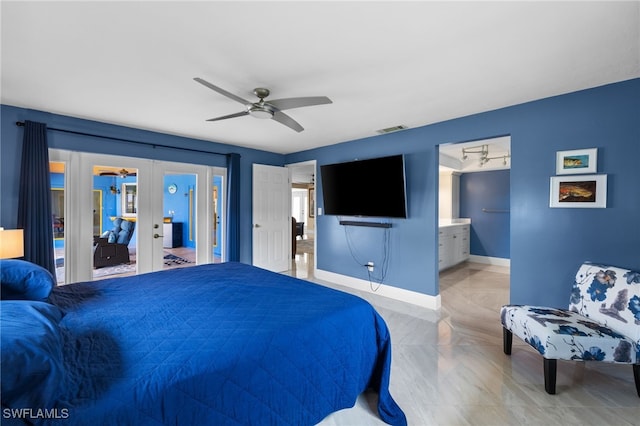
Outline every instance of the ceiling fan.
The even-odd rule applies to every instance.
[[[99,173],[100,176],[117,176],[123,178],[125,178],[129,176],[137,176],[137,172],[130,172],[123,168],[123,169],[120,170],[116,172],[117,171],[104,171]]]
[[[259,98],[259,102],[252,102],[244,99],[210,83],[197,77],[193,79],[203,85],[229,98],[241,103],[245,106],[245,110],[240,112],[210,119],[206,121],[215,121],[250,115],[257,118],[272,119],[298,132],[302,132],[304,128],[292,118],[286,114],[282,112],[282,110],[333,103],[330,99],[324,96],[304,97],[288,98],[266,101],[265,98],[269,96],[270,92],[267,88],[257,88],[252,92]]]

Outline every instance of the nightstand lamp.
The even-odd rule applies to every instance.
[[[16,229],[6,230],[0,226],[0,259],[18,258],[24,256],[24,244],[23,229]]]

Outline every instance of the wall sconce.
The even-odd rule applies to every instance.
[[[112,194],[120,194],[121,192],[115,185],[111,185],[110,188],[111,195]]]
[[[6,230],[0,227],[0,259],[18,258],[24,256],[24,237],[22,229],[16,229]]]

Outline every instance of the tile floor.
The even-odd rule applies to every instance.
[[[548,395],[544,390],[542,358],[527,345],[515,338],[511,357],[502,352],[502,334],[499,316],[500,306],[509,302],[509,268],[467,263],[442,272],[440,280],[442,309],[438,312],[371,294],[364,294],[348,288],[316,280],[313,276],[313,254],[299,255],[289,274],[357,294],[373,304],[386,321],[391,333],[393,354],[390,391],[404,411],[411,425],[640,425],[640,399],[635,392],[631,366],[558,361],[557,395]],[[322,421],[321,425],[383,425],[375,413],[375,395],[366,394],[359,398],[354,407],[334,413]]]

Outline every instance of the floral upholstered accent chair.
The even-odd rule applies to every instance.
[[[535,349],[543,356],[545,388],[549,394],[555,394],[556,382],[557,360],[598,361],[632,365],[636,389],[640,397],[640,272],[617,267],[585,263],[578,269],[571,293],[568,309],[558,309],[538,306],[518,305],[506,305],[501,308],[501,320],[503,328],[503,347],[505,354],[511,355],[513,333]]]

